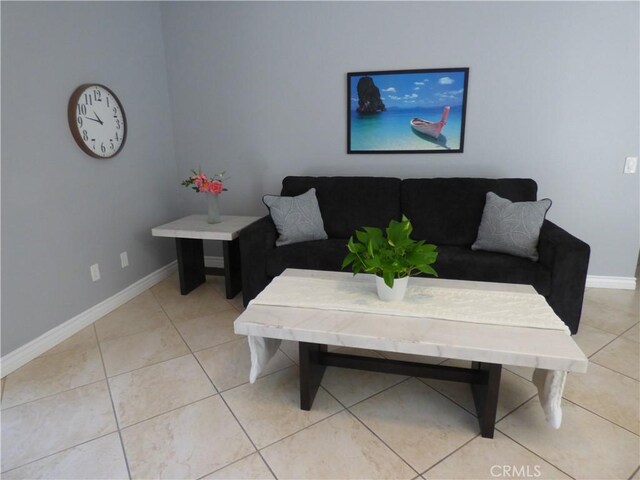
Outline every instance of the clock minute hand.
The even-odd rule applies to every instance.
[[[95,111],[93,111],[94,114],[97,120],[95,121],[99,122],[102,126],[103,122],[99,117]]]
[[[98,119],[93,118],[85,116],[84,118],[85,118],[92,121],[102,124],[104,123]]]

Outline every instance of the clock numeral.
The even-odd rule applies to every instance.
[[[113,107],[113,110],[114,118],[117,114],[117,107]]]
[[[85,101],[85,105],[93,105],[92,98],[92,96],[88,94],[85,93],[84,95]]]
[[[106,147],[105,149],[104,143],[101,143],[101,147],[100,148],[102,153],[105,153],[106,151]]]
[[[115,147],[112,141],[110,144],[110,148],[112,151]]]
[[[118,129],[118,131],[121,127],[120,120],[118,119],[116,119],[116,129]]]
[[[83,121],[82,117],[78,116],[77,118],[77,122],[80,128],[81,127],[83,126]]]
[[[110,107],[109,102],[109,97],[107,94],[106,99],[106,103],[108,109]]]
[[[96,90],[93,91],[93,96],[96,101],[101,102],[101,94],[102,92],[96,89]]]
[[[85,142],[89,140],[88,134],[86,130],[83,130],[82,135],[83,139]]]
[[[119,136],[117,131],[115,135],[116,141],[120,141]]]
[[[86,115],[87,108],[86,105],[78,104],[77,108],[78,110],[78,114],[81,115]]]

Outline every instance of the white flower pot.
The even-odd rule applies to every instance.
[[[379,298],[384,301],[399,301],[403,299],[405,294],[409,278],[410,277],[405,277],[398,279],[394,279],[393,286],[391,289],[385,283],[383,277],[376,276],[376,285]]]

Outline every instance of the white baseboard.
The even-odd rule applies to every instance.
[[[4,377],[78,332],[166,278],[176,270],[178,262],[174,261],[150,274],[109,298],[83,312],[28,343],[5,355],[0,360],[0,376]]]
[[[588,275],[586,281],[586,288],[602,288],[615,289],[636,290],[636,277],[622,277],[602,276]]]
[[[224,268],[224,262],[223,257],[219,256],[205,256],[204,259],[205,263],[205,267],[218,268]]]

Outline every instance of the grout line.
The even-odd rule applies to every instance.
[[[544,457],[509,435],[504,431],[499,428],[497,424],[496,425],[495,430],[499,432],[523,448],[542,460],[560,471],[572,479],[576,478],[567,472],[554,463],[551,462],[550,459]],[[525,404],[530,402],[534,399],[532,398],[519,407],[517,408],[522,408]]]
[[[607,366],[602,364],[597,361],[590,358],[589,357],[589,361],[599,366],[607,369],[618,374],[626,377],[637,382],[640,382],[640,380],[637,379],[619,371]]]
[[[100,355],[102,362],[103,369],[105,376],[105,380],[112,408],[112,411],[116,425],[117,430],[128,474],[130,480],[132,477],[130,469],[129,462],[122,437],[122,435],[116,411],[110,384],[107,376],[106,367],[103,356],[100,341],[98,341],[97,331],[94,323],[92,325],[94,334],[97,342]]]
[[[3,408],[0,411],[3,413],[15,408],[23,406],[42,400],[50,398],[55,396],[72,391],[76,389],[86,387],[107,380],[106,377],[84,384],[80,385],[67,389],[57,392],[45,395],[41,397],[26,401],[9,407]]]
[[[227,402],[208,374],[198,358],[188,343],[187,343],[182,335],[175,325],[172,318],[166,312],[162,306],[161,306],[163,310],[187,347],[209,381],[229,412],[233,417],[251,444],[255,451],[251,453],[257,452],[273,476],[277,479],[277,477],[262,455],[259,451],[254,442]],[[231,464],[229,464],[220,468],[224,468]]]
[[[637,437],[640,437],[638,434],[630,430],[626,427],[617,423],[590,409],[582,405],[563,396],[562,399],[584,410],[593,414],[606,421],[627,431],[631,433]]]
[[[629,478],[629,480],[632,480],[635,474],[636,475],[640,470],[640,465],[631,475]]]
[[[423,472],[419,475],[424,475],[429,471],[436,467],[438,465],[442,463],[457,452],[472,442],[477,438],[478,438],[482,437],[480,433],[479,433],[473,437],[469,440],[465,442],[457,448],[447,455],[429,467]],[[489,440],[493,440],[493,437],[492,439]]]
[[[117,429],[113,431],[96,437],[65,448],[62,450],[51,453],[33,460],[28,461],[28,462],[4,471],[0,472],[0,477],[5,474],[24,467],[38,462],[62,453],[66,452],[75,448],[92,442],[103,438],[113,434],[117,433]]]

